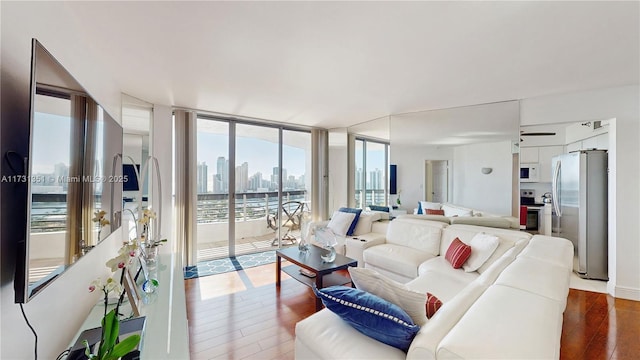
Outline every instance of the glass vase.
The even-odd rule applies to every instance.
[[[147,263],[156,261],[158,253],[158,246],[152,246],[154,245],[150,246],[145,246],[144,251],[144,258]]]
[[[335,260],[336,256],[336,251],[333,245],[324,245],[320,256],[323,261],[323,262],[328,263],[332,262]]]
[[[298,244],[298,247],[301,252],[307,252],[310,248],[309,238],[311,217],[309,213],[305,211],[301,214],[300,219],[300,227],[301,229],[300,240]]]

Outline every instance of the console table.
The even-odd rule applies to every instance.
[[[189,345],[183,270],[179,258],[176,254],[159,254],[157,262],[157,278],[159,285],[153,294],[146,294],[140,309],[140,316],[146,316],[145,332],[141,341],[142,345],[141,360],[172,359],[190,359]],[[76,340],[83,330],[99,327],[104,313],[104,305],[98,303],[92,310],[75,337]]]

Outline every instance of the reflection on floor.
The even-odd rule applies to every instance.
[[[607,282],[599,280],[590,280],[581,278],[573,272],[572,273],[570,279],[570,288],[575,289],[594,292],[603,293],[607,293]]]
[[[235,252],[236,255],[253,253],[274,250],[279,247],[271,245],[275,237],[275,233],[261,236],[236,239]],[[197,261],[199,262],[207,260],[217,259],[227,257],[229,256],[227,241],[214,241],[210,242],[198,242],[198,248]],[[300,230],[295,230],[288,233],[292,236],[294,236],[299,239],[300,237]],[[283,242],[283,247],[291,246],[290,242]]]

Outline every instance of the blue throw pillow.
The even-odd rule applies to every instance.
[[[357,224],[360,214],[362,210],[363,209],[342,207],[338,210],[341,212],[349,213],[353,213],[356,215],[355,216],[350,226],[347,231],[346,235],[348,236],[352,236]]]
[[[378,211],[389,212],[389,207],[385,206],[383,206],[369,205],[369,208],[373,211]]]
[[[409,315],[398,306],[374,295],[358,289],[341,286],[333,286],[318,290],[314,286],[314,292],[322,301],[326,308],[335,313],[361,333],[384,343],[402,350],[406,352],[409,348],[420,327],[414,323]]]
[[[421,202],[418,202],[418,207],[417,214],[423,214],[423,211],[422,207]]]

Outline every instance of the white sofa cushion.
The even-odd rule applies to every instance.
[[[500,285],[491,285],[477,300],[438,345],[437,359],[558,359],[559,355],[563,316],[557,302],[545,297],[519,289]]]
[[[362,212],[360,215],[352,236],[358,236],[370,233],[372,229],[373,222],[381,219],[381,216],[379,212]]]
[[[324,309],[295,324],[295,332],[296,336],[295,343],[295,359],[385,359],[405,359],[406,355],[403,351],[378,341],[359,332],[328,309]]]
[[[365,267],[363,255],[364,250],[370,247],[382,244],[385,242],[385,236],[381,234],[371,232],[371,233],[366,234],[355,237],[346,237],[345,240],[346,250],[344,255],[358,261],[358,267]]]
[[[408,218],[400,218],[391,221],[388,227],[386,237],[387,243],[409,247],[423,252],[427,252],[434,256],[440,255],[440,241],[442,229],[448,225],[438,222],[412,219]]]
[[[392,244],[388,243],[371,247],[366,249],[363,254],[365,264],[365,268],[370,267],[378,269],[379,268],[384,269],[390,272],[398,274],[405,278],[412,279],[418,276],[418,266],[425,261],[434,257],[431,253],[400,245]],[[399,279],[394,277],[395,281]]]
[[[493,235],[498,236],[500,244],[496,250],[482,266],[477,270],[480,274],[484,271],[494,262],[515,244],[518,240],[527,240],[531,238],[530,234],[509,229],[501,229],[468,225],[451,225],[443,229],[440,252],[445,253],[452,241],[457,237],[464,242],[468,244],[477,233],[482,232]]]
[[[429,321],[426,325],[422,327],[414,339],[407,353],[407,360],[414,360],[435,359],[437,347],[440,342],[465,313],[476,300],[485,290],[488,287],[474,282],[467,286],[455,297],[448,301],[444,301],[442,306]]]
[[[451,276],[435,271],[428,270],[418,277],[406,283],[406,286],[411,289],[418,292],[428,292],[434,295],[444,303],[446,303],[456,297],[469,283],[473,282],[473,280],[464,279],[456,276]],[[473,278],[478,278],[478,273],[469,273],[474,275]]]
[[[403,284],[393,280],[371,269],[351,267],[348,270],[350,274],[353,284],[359,289],[375,295],[400,307],[411,317],[415,324],[422,326],[428,321],[426,314],[426,305],[427,297],[426,292],[420,292],[412,290]]]
[[[427,209],[438,210],[440,210],[442,206],[442,204],[440,203],[424,201],[420,201],[420,204],[423,210],[423,211]]]
[[[344,237],[345,236],[355,217],[355,213],[350,213],[338,211],[335,211],[332,216],[327,226],[329,228],[333,231],[335,235]]]
[[[429,292],[436,296],[444,303],[448,302],[454,297],[466,286],[480,276],[476,272],[470,273],[463,272],[463,269],[453,269],[448,261],[442,256],[438,256],[422,263],[418,269],[419,276],[406,284],[408,288],[421,292]]]
[[[495,284],[509,286],[545,296],[558,302],[562,311],[565,310],[569,287],[570,270],[562,266],[552,264],[538,260],[524,257],[518,257],[512,264],[502,272],[495,282]]]
[[[541,235],[536,235],[531,238],[528,246],[525,248],[519,256],[536,259],[557,265],[567,267],[570,271],[572,268],[572,261],[574,254],[573,244],[569,240],[562,238],[552,237]]]
[[[482,226],[490,227],[495,228],[503,228],[507,229],[511,228],[511,222],[509,219],[501,217],[464,216],[460,217],[450,217],[450,224],[462,224]]]
[[[474,272],[485,263],[497,248],[500,242],[497,236],[484,233],[477,233],[471,240],[468,245],[471,246],[471,255],[463,265],[464,272]]]
[[[457,216],[473,216],[473,210],[468,208],[459,207],[451,204],[443,204],[442,206],[442,210],[444,210],[444,215],[448,217]]]

